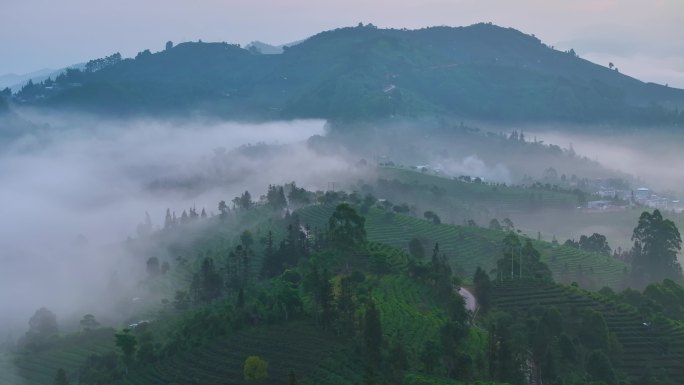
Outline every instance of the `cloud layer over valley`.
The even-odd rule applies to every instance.
[[[47,306],[61,317],[94,312],[89,306],[103,303],[96,293],[103,293],[111,283],[113,271],[139,270],[144,273],[144,259],[132,261],[115,245],[135,234],[137,224],[143,222],[148,211],[155,229],[163,224],[165,209],[170,208],[178,212],[193,206],[215,213],[218,200],[228,201],[248,189],[257,200],[270,183],[285,183],[295,180],[301,186],[311,189],[325,188],[328,181],[342,181],[342,175],[354,175],[352,158],[337,154],[321,154],[307,145],[306,139],[324,133],[324,121],[302,121],[249,124],[204,121],[168,122],[146,120],[126,121],[104,121],[72,116],[29,116],[34,122],[49,119],[50,125],[0,145],[0,200],[4,201],[0,232],[0,334],[12,330],[15,337],[26,331],[28,318],[38,307]]]

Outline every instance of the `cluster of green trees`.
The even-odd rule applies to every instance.
[[[245,380],[250,381],[256,381],[263,380],[268,378],[268,363],[259,356],[250,356],[246,358],[244,365],[244,376]]]
[[[434,223],[435,224],[441,224],[441,219],[437,214],[432,211],[426,211],[424,214],[424,218]]]
[[[165,261],[160,264],[158,257],[149,257],[146,263],[146,272],[148,276],[152,278],[156,277],[161,274],[162,275],[166,274],[170,269],[170,265],[168,261]]]
[[[484,317],[483,323],[487,325],[490,341],[489,354],[489,372],[492,379],[518,384],[528,384],[528,378],[537,383],[568,384],[603,383],[607,385],[619,385],[624,377],[614,370],[610,357],[619,357],[620,347],[614,336],[609,332],[602,314],[595,311],[590,311],[580,314],[562,313],[554,306],[538,306],[516,313],[510,313],[494,309]]]
[[[117,52],[109,56],[102,58],[91,60],[86,63],[85,68],[85,72],[93,72],[98,71],[107,67],[121,62],[122,58],[121,54]]]
[[[9,103],[12,96],[12,92],[10,88],[6,87],[5,89],[1,90],[0,91],[0,113],[2,113],[8,110],[9,108]]]
[[[674,279],[681,282],[682,276],[682,269],[677,257],[681,247],[682,240],[678,229],[672,221],[663,217],[659,210],[654,210],[653,213],[643,212],[640,217],[638,224],[635,228],[632,237],[634,244],[631,252],[633,277],[637,283],[646,284],[644,283],[659,281],[666,278]]]
[[[274,247],[273,235],[271,231],[268,233],[265,253],[261,271],[262,276],[270,278],[279,275],[286,270],[297,265],[300,257],[308,257],[312,250],[317,250],[321,248],[324,242],[324,234],[317,228],[313,230],[308,226],[301,226],[298,215],[286,214],[285,218],[286,226],[286,238],[279,243],[278,248]]]
[[[526,239],[524,246],[520,241],[519,237],[514,233],[510,232],[503,240],[503,258],[497,260],[495,272],[498,281],[517,279],[529,279],[552,280],[552,273],[546,264],[541,261],[541,256],[538,250],[534,248],[530,239]]]
[[[611,298],[619,300],[632,306],[640,312],[644,317],[644,319],[655,319],[661,316],[674,320],[680,321],[684,321],[684,290],[680,284],[670,279],[665,279],[660,283],[655,282],[650,284],[641,292],[635,289],[628,288],[617,294],[607,288],[602,289],[601,293]]]
[[[195,221],[199,219],[207,219],[207,213],[203,207],[200,214],[197,213],[196,208],[192,207],[187,212],[184,209],[180,217],[177,217],[175,211],[173,212],[167,208],[164,223],[164,228],[167,229],[180,225],[184,225]],[[146,235],[150,233],[152,225],[148,215],[147,214],[145,224],[139,227],[138,235]]]
[[[579,241],[568,239],[564,244],[564,245],[580,249],[585,251],[592,252],[599,254],[610,256],[612,250],[608,243],[606,238],[604,235],[597,233],[593,233],[591,236],[581,235]]]
[[[495,218],[494,218],[490,220],[488,228],[491,230],[500,231],[511,232],[515,231],[515,226],[513,222],[510,218],[504,218],[501,223]]]
[[[322,192],[317,196],[313,193],[298,187],[292,182],[283,186],[269,185],[266,196],[262,197],[266,206],[274,210],[282,210],[290,206],[299,207],[310,203],[315,199],[325,199]],[[219,201],[218,206],[219,218],[225,220],[231,211],[235,212],[249,210],[257,206],[260,203],[254,201],[249,191],[245,191],[240,195],[235,197],[231,200],[232,208],[228,206],[225,200]],[[208,215],[204,207],[198,215],[197,208],[193,207],[188,210],[183,210],[181,216],[177,217],[176,212],[167,208],[164,223],[164,228],[167,229],[179,225],[191,223],[199,219],[207,219]],[[138,233],[141,235],[148,235],[151,231],[152,225],[149,217],[146,213],[146,222],[140,225]],[[335,201],[341,199],[336,197]],[[286,191],[288,191],[286,199]]]
[[[537,306],[513,312],[507,312],[493,306],[491,298],[494,284],[486,272],[478,268],[473,278],[475,293],[480,305],[480,323],[488,329],[488,342],[486,378],[517,384],[539,383],[562,384],[595,384],[618,385],[623,383],[625,377],[614,369],[614,360],[619,360],[621,348],[614,334],[610,333],[602,314],[592,310],[580,313],[564,308],[562,313],[556,306]]]
[[[594,232],[591,236],[582,235],[578,241],[568,239],[563,245],[616,258],[631,263],[631,274],[625,285],[637,287],[643,287],[652,282],[658,282],[664,279],[670,279],[681,283],[683,278],[682,269],[677,256],[681,249],[681,236],[677,227],[671,220],[663,217],[660,211],[656,209],[652,212],[645,211],[641,214],[632,236],[633,245],[631,250],[618,250],[612,251],[605,236]]]
[[[24,336],[19,342],[19,344],[25,346],[29,349],[35,352],[46,349],[53,345],[59,337],[59,328],[56,315],[44,306],[36,311],[29,321],[29,329]]]

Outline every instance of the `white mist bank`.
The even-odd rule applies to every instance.
[[[684,167],[684,154],[681,147],[684,142],[684,135],[680,133],[659,131],[646,128],[638,130],[632,129],[621,132],[603,133],[599,130],[597,134],[579,133],[570,133],[566,130],[541,129],[534,133],[537,138],[566,147],[571,145],[578,154],[597,161],[606,167],[632,175],[642,180],[645,185],[660,190],[670,190],[678,192],[684,192],[684,178],[681,171]]]
[[[448,175],[455,177],[463,175],[482,178],[489,182],[505,183],[509,184],[513,182],[510,171],[507,166],[501,163],[497,163],[491,167],[476,155],[470,155],[461,160],[457,159],[449,158],[442,159],[435,161],[436,168],[444,171]]]
[[[248,189],[256,199],[270,184],[294,181],[307,188],[325,187],[326,183],[346,175],[354,160],[340,154],[319,154],[303,142],[311,136],[324,133],[324,121],[300,121],[251,124],[216,122],[167,122],[143,120],[123,122],[100,122],[80,117],[72,119],[60,117],[53,120],[54,127],[0,145],[0,198],[2,202],[0,229],[0,335],[11,328],[16,338],[26,330],[28,320],[35,310],[43,306],[51,308],[61,320],[69,313],[86,314],[88,305],[97,302],[92,293],[100,292],[111,278],[111,269],[118,264],[129,263],[126,258],[103,251],[103,245],[113,244],[135,235],[136,225],[144,220],[145,212],[149,212],[154,228],[162,225],[166,207],[179,212],[193,206],[215,212],[218,200],[228,201]],[[253,146],[239,151],[234,149],[252,143],[280,144],[254,156],[248,155]],[[144,271],[144,262],[134,267]]]
[[[199,205],[211,204],[212,210],[215,202],[205,200],[204,196],[189,196],[187,191],[148,190],[147,184],[159,178],[184,178],[195,175],[205,175],[209,170],[202,169],[206,164],[202,161],[212,155],[216,148],[233,149],[247,143],[289,143],[301,141],[324,130],[322,121],[250,125],[226,123],[207,126],[172,126],[157,122],[133,122],[126,126],[81,127],[42,133],[37,137],[23,138],[4,148],[0,153],[0,199],[8,204],[2,209],[4,217],[13,219],[0,224],[0,246],[15,245],[35,245],[37,239],[42,247],[72,241],[81,234],[93,242],[112,242],[123,239],[132,232],[147,210],[153,218],[162,216],[166,207],[185,207],[194,201]],[[212,194],[216,196],[232,193],[232,191],[222,191]],[[279,163],[285,168],[288,161]],[[287,170],[279,170],[282,175]]]

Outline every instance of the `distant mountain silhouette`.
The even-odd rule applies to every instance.
[[[266,43],[259,41],[251,41],[244,49],[250,50],[254,50],[258,53],[265,54],[279,54],[283,53],[283,46],[276,46]]]
[[[245,49],[258,53],[265,54],[282,54],[285,47],[291,47],[300,43],[305,40],[300,40],[294,42],[281,45],[273,45],[259,41],[253,41],[246,45]]]
[[[11,87],[29,80],[33,78],[40,78],[44,76],[46,77],[56,71],[52,69],[45,68],[43,69],[24,74],[18,74],[12,73],[4,74],[0,75],[0,88]]]
[[[83,70],[86,63],[78,63],[80,64],[75,64],[59,69],[44,69],[20,75],[14,74],[8,74],[0,75],[0,89],[4,89],[6,87],[10,88],[13,92],[17,92],[30,80],[34,83],[39,83],[51,78],[53,79],[65,72],[69,68]]]
[[[275,55],[260,54],[256,42],[251,50],[224,43],[187,42],[158,53],[142,52],[133,59],[125,59],[94,72],[71,71],[48,84],[31,84],[14,96],[15,103],[57,107],[65,106],[100,112],[122,114],[182,114],[199,110],[224,117],[289,118],[320,118],[344,120],[360,120],[401,116],[449,115],[496,121],[527,121],[620,122],[662,124],[683,122],[684,90],[644,82],[580,58],[572,51],[562,52],[549,47],[536,38],[511,28],[504,28],[489,24],[477,24],[466,27],[435,27],[416,30],[378,29],[371,25],[337,29],[320,33]]]

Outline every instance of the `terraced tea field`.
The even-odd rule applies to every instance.
[[[314,326],[302,322],[283,325],[272,325],[250,328],[237,333],[230,337],[219,339],[207,345],[180,353],[145,368],[133,371],[125,384],[132,385],[207,384],[223,385],[244,384],[243,365],[247,356],[256,355],[268,362],[268,379],[259,383],[270,384],[287,384],[289,370],[294,371],[300,384],[356,384],[360,382],[364,366],[355,354],[345,350],[345,342],[318,330]]]
[[[373,254],[382,255],[387,261],[392,268],[401,271],[406,270],[408,262],[410,258],[406,252],[400,249],[381,243],[371,241],[368,244],[368,250]]]
[[[401,276],[388,276],[382,278],[378,287],[373,292],[373,297],[380,313],[383,331],[390,340],[400,338],[407,349],[417,360],[417,354],[427,340],[438,341],[440,329],[446,320],[446,316],[435,300],[428,289],[411,280],[410,278]]]
[[[571,208],[577,206],[577,196],[567,191],[552,191],[544,189],[535,189],[523,187],[497,185],[492,185],[484,183],[474,183],[457,180],[452,178],[424,173],[414,170],[391,167],[378,167],[378,177],[389,180],[395,179],[415,188],[423,189],[427,194],[433,186],[443,191],[445,196],[450,197],[452,203],[466,205],[478,204],[502,210],[528,208],[531,204],[537,207]],[[392,191],[382,191],[383,197],[387,194],[392,194]]]
[[[628,375],[635,384],[650,366],[655,370],[665,370],[675,383],[684,383],[684,330],[670,326],[649,328],[644,326],[642,317],[626,305],[621,306],[595,293],[590,293],[580,289],[544,282],[514,280],[496,284],[493,296],[495,305],[505,310],[519,310],[524,311],[536,305],[556,306],[562,313],[563,309],[580,313],[585,310],[593,309],[602,313],[606,321],[609,331],[615,334],[622,347],[621,361],[613,364]]]
[[[407,250],[409,241],[414,237],[422,240],[428,254],[435,242],[439,243],[441,252],[445,253],[454,267],[461,269],[466,276],[471,277],[478,265],[488,270],[496,267],[496,260],[500,258],[502,253],[502,243],[505,233],[476,227],[458,226],[444,224],[436,225],[428,221],[410,216],[372,208],[365,216],[368,239],[402,249]],[[533,240],[534,247],[540,251],[543,261],[548,264],[554,275],[554,279],[564,282],[577,281],[589,287],[599,288],[605,285],[619,288],[627,271],[624,263],[612,258],[585,252],[570,247],[554,245],[548,242]],[[315,205],[298,210],[303,222],[321,228],[325,228],[329,217],[334,210],[334,206]]]
[[[0,353],[0,383],[10,385],[19,385],[24,383],[25,379],[18,375],[14,365],[14,359],[16,358],[8,353]]]
[[[24,381],[18,383],[16,377],[12,378],[12,373],[0,371],[0,383],[10,385],[37,385],[52,384],[58,368],[62,368],[71,375],[81,366],[90,355],[108,352],[114,350],[114,329],[101,329],[95,331],[67,336],[53,347],[41,352],[28,354],[19,354],[14,360],[15,374]]]

